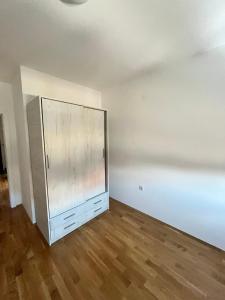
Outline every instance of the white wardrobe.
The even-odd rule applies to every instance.
[[[60,101],[38,97],[29,103],[27,108],[30,147],[33,187],[34,193],[36,219],[38,227],[50,245],[54,242],[105,211],[109,208],[107,161],[107,115],[106,111]]]

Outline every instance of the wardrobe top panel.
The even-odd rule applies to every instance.
[[[75,104],[77,103],[67,101],[63,101],[56,99],[49,98],[45,97],[40,97],[41,99],[46,100],[59,102],[63,103],[70,104],[83,107],[96,110],[101,111],[107,112],[107,110],[105,109],[97,108],[84,105],[80,104]]]

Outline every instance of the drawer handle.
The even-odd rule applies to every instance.
[[[103,201],[101,200],[98,201],[93,204],[95,205],[99,203]]]
[[[48,154],[46,156],[47,168],[50,169],[49,157]]]
[[[65,227],[64,226],[64,230],[65,230],[76,224],[76,222],[73,222],[73,223]]]
[[[100,207],[100,208],[95,210],[94,213],[96,213],[98,211],[102,209],[102,207]]]
[[[72,214],[64,218],[64,220],[68,219],[76,215],[75,214],[75,213]]]

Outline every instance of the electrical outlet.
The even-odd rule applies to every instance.
[[[143,191],[143,186],[139,185],[139,190],[142,191]]]

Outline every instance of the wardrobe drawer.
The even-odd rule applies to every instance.
[[[72,232],[72,231],[76,229],[81,225],[80,220],[71,220],[71,221],[60,225],[56,227],[51,229],[51,242],[53,242]]]
[[[100,206],[94,208],[94,209],[87,211],[80,216],[80,225],[82,225],[86,223],[92,219],[93,219],[105,211],[108,210],[108,205],[107,203],[103,203],[105,204]]]
[[[82,204],[70,210],[55,217],[50,219],[49,222],[51,230],[52,229],[59,226],[71,221],[75,221],[79,219],[81,216],[83,219],[83,215],[87,212],[90,211],[92,212],[100,208],[108,205],[108,193],[105,193],[90,199],[86,201]]]
[[[88,200],[82,205],[83,207],[83,212],[91,211],[96,209],[102,206],[108,205],[108,193],[105,193],[93,198],[92,198]]]
[[[80,207],[80,206],[77,207],[59,215],[49,220],[50,225],[51,229],[56,227],[62,224],[64,224],[71,221],[72,220],[76,220],[74,219],[78,218],[78,217],[82,210]]]
[[[70,214],[68,212],[59,216],[53,219],[57,219],[55,220],[50,220],[54,222],[50,225],[51,235],[51,243],[53,243],[61,238],[66,235],[70,233],[82,225],[93,219],[108,209],[109,207],[107,199],[96,204],[95,203],[97,202],[93,202],[93,207],[89,206],[88,210],[84,211],[83,210],[83,209],[75,211],[73,210],[69,212],[73,211],[74,215]],[[64,220],[66,219],[63,217],[68,217],[68,219]],[[82,204],[83,208],[85,207]]]

